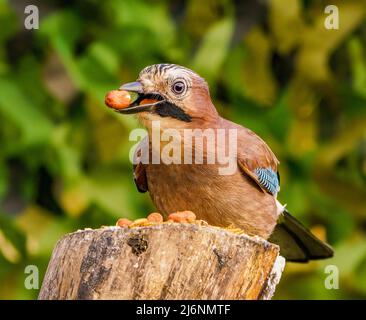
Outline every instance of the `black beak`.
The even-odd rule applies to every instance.
[[[138,98],[126,108],[116,110],[117,112],[125,114],[132,114],[141,112],[146,111],[153,111],[156,106],[165,101],[160,95],[156,94],[145,94],[141,83],[137,81],[138,82],[133,82],[122,85],[119,89],[120,90],[124,90],[132,92],[138,93]],[[152,99],[157,100],[156,102],[152,103],[144,104],[140,105],[140,102],[145,99]]]

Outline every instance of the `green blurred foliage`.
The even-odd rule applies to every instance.
[[[223,116],[251,128],[264,138],[281,160],[281,199],[293,214],[334,246],[336,254],[332,260],[313,262],[306,265],[288,264],[275,297],[293,299],[366,298],[366,5],[362,0],[332,1],[340,10],[340,30],[328,30],[324,28],[326,1],[294,0],[285,3],[279,0],[245,2],[225,0],[181,1],[95,0],[73,1],[32,1],[40,8],[40,30],[24,30],[24,8],[29,1],[0,1],[0,298],[15,299],[37,298],[38,291],[24,289],[24,267],[30,264],[38,265],[42,279],[55,242],[64,234],[80,228],[114,224],[118,217],[139,218],[154,210],[148,195],[135,191],[128,154],[133,142],[128,141],[129,132],[138,125],[134,117],[120,116],[104,107],[103,99],[106,92],[134,79],[142,68],[153,63],[170,62],[193,68],[209,81],[213,100]],[[326,290],[324,267],[330,264],[338,266],[340,274],[339,290]]]

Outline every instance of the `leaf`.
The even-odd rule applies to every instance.
[[[1,200],[4,196],[7,190],[8,176],[7,168],[4,162],[0,157],[0,198]]]
[[[16,217],[15,223],[18,228],[23,232],[26,237],[26,242],[27,252],[31,255],[37,255],[39,252],[39,238],[44,231],[49,227],[54,218],[50,213],[37,206],[32,205],[25,210]]]
[[[365,63],[366,53],[363,49],[361,40],[356,36],[349,41],[348,45],[348,49],[350,57],[350,61],[352,69],[353,76],[352,83],[354,90],[365,98],[366,98],[366,61]]]
[[[175,31],[174,25],[169,16],[166,6],[158,3],[151,4],[133,0],[113,0],[110,4],[113,15],[112,19],[114,24],[125,28],[127,27],[147,30],[149,32],[148,37],[153,37],[155,43],[164,49],[170,45],[174,39]],[[146,49],[142,47],[133,49],[137,50],[142,50]],[[147,18],[152,17],[154,18]]]
[[[62,39],[65,48],[73,48],[82,34],[83,28],[83,21],[77,13],[71,10],[63,9],[65,10],[54,11],[54,13],[47,16],[42,19],[41,22],[40,29],[39,27],[41,37],[48,37],[53,44],[58,39]]]
[[[338,0],[331,2],[339,8],[341,22],[339,30],[329,30],[324,27],[324,22],[325,16],[324,11],[324,7],[318,3],[314,5],[313,16],[312,14],[313,23],[303,30],[301,47],[297,57],[297,70],[302,79],[310,80],[313,82],[322,82],[331,80],[332,76],[328,61],[330,56],[342,43],[351,32],[360,25],[364,18],[366,13],[366,7],[359,0],[350,0],[346,2]]]
[[[99,170],[88,178],[87,184],[91,203],[95,204],[115,218],[124,217],[128,217],[130,218],[136,215],[136,208],[134,204],[134,197],[130,195],[134,194],[137,196],[133,183],[130,179],[131,183],[127,183],[127,175],[119,175],[114,172],[105,170],[103,171]]]
[[[16,16],[15,12],[12,11],[8,1],[1,0],[0,3],[0,23],[2,27],[2,31],[0,34],[0,44],[4,43],[4,42],[18,30],[20,29],[20,27],[17,23],[18,20]],[[2,48],[1,45],[0,48]]]
[[[366,270],[366,253],[364,257],[362,260],[358,265],[355,270],[355,272],[353,278],[353,282],[355,286],[365,294],[366,292],[366,276],[365,278]]]
[[[0,253],[5,259],[13,264],[19,263],[23,259],[24,259],[26,255],[26,251],[25,238],[24,236],[14,223],[14,221],[7,216],[0,213]]]
[[[359,265],[366,255],[366,238],[363,236],[359,236],[352,239],[350,239],[346,242],[336,247],[335,250],[336,254],[335,254],[334,258],[324,261],[320,264],[323,266],[332,264],[338,267],[341,277],[343,278],[352,276],[355,269]]]
[[[275,100],[277,92],[277,85],[271,71],[271,45],[269,37],[259,28],[254,28],[247,36],[244,41],[247,50],[245,58],[244,67],[242,71],[244,79],[243,88],[246,96],[261,104],[268,106],[272,104]]]
[[[12,263],[16,263],[19,262],[20,258],[21,258],[19,253],[17,249],[15,248],[11,242],[7,240],[1,229],[0,230],[0,251],[5,258],[10,262]]]
[[[109,46],[102,42],[93,42],[89,49],[90,54],[95,60],[99,62],[99,63],[103,68],[103,69],[111,74],[115,74],[118,70],[119,64],[119,60],[117,55],[115,51],[112,50]]]
[[[48,142],[51,135],[52,123],[38,109],[22,92],[17,84],[11,79],[0,78],[0,112],[10,121],[12,121],[21,132],[21,140],[16,142],[15,144],[19,149],[33,145],[44,144]],[[10,144],[9,148],[13,149]]]
[[[293,0],[286,3],[286,10],[283,9],[284,4],[282,0],[273,0],[269,2],[269,17],[270,31],[273,36],[273,42],[280,54],[287,54],[301,43],[304,24],[301,14],[302,5],[300,0]]]
[[[85,179],[81,179],[70,183],[70,182],[64,186],[62,191],[59,197],[59,201],[61,206],[65,211],[68,215],[75,218],[80,216],[88,207],[90,203],[91,199],[90,190],[88,185]]]
[[[74,49],[81,35],[81,31],[83,30],[82,20],[73,12],[68,10],[62,10],[48,16],[41,21],[40,29],[40,37],[46,37],[50,42],[64,64],[72,80],[77,87],[81,88],[85,88],[85,81],[74,58]]]
[[[192,68],[206,78],[209,83],[217,79],[219,75],[220,69],[228,52],[231,39],[234,27],[234,22],[232,18],[225,18],[213,24],[208,31],[202,40],[202,43],[200,47],[197,51],[193,59]]]
[[[51,168],[54,173],[59,173],[60,175],[66,182],[78,180],[82,176],[81,163],[82,153],[82,149],[80,145],[75,138],[76,133],[74,133],[69,125],[65,124],[57,127],[54,131],[51,143],[49,158],[45,158],[48,163],[48,167]],[[79,134],[81,133],[83,128],[79,125],[77,128]]]

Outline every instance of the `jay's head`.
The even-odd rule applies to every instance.
[[[159,120],[164,127],[184,127],[191,123],[200,122],[207,122],[211,121],[217,117],[217,112],[211,101],[208,86],[205,80],[188,68],[172,64],[156,64],[145,68],[141,71],[136,82],[127,83],[121,86],[119,89],[137,93],[138,97],[129,107],[122,109],[118,112],[130,114],[133,113],[137,114],[139,119],[146,127],[150,126],[152,121]]]

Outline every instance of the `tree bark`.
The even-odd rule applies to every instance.
[[[284,259],[279,256],[279,247],[258,237],[251,237],[244,234],[239,235],[220,228],[195,224],[165,223],[145,227],[127,228],[111,227],[94,230],[82,230],[67,235],[58,242],[54,249],[38,299],[270,299],[280,278],[284,265]]]

